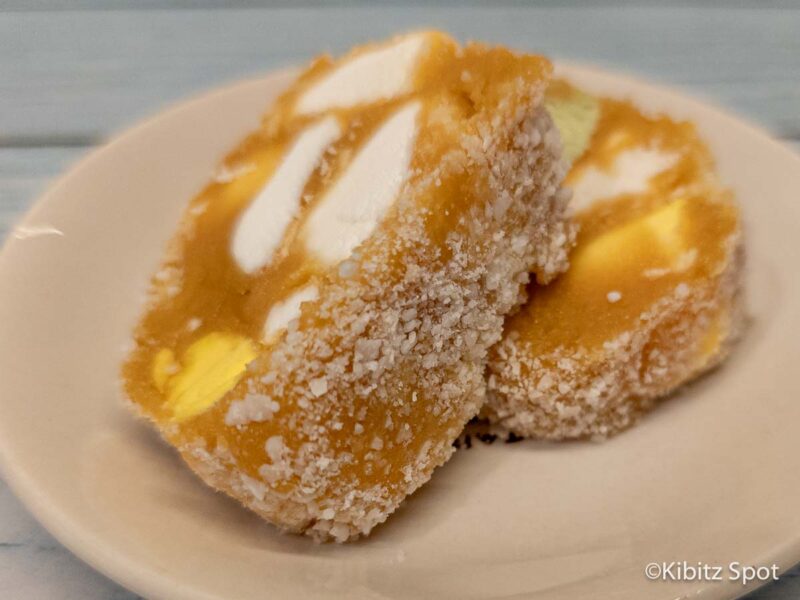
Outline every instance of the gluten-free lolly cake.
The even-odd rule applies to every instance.
[[[565,183],[574,193],[571,204],[580,228],[568,272],[549,286],[532,285],[529,303],[507,322],[503,340],[491,351],[488,380],[489,394],[483,416],[517,435],[556,440],[587,437],[605,438],[630,426],[659,399],[724,360],[744,323],[742,294],[743,242],[739,210],[730,194],[719,182],[708,150],[691,124],[644,114],[629,102],[593,97],[559,81],[549,89],[547,104],[563,136],[566,154],[574,161]]]
[[[559,187],[564,174],[559,137],[543,104],[552,69],[547,59],[474,44],[462,46],[438,32],[419,32],[360,48],[335,61],[325,56],[314,61],[265,115],[262,126],[227,156],[214,180],[190,203],[159,271],[153,276],[148,304],[134,333],[135,346],[123,366],[124,387],[130,402],[153,423],[200,477],[284,530],[305,533],[319,540],[345,541],[367,534],[453,454],[453,442],[484,401],[487,351],[500,339],[504,317],[521,304],[530,272],[543,285],[565,269],[573,235],[564,213],[569,194]]]

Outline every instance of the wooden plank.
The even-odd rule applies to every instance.
[[[749,116],[779,135],[800,138],[800,11],[698,8],[620,7],[561,8],[547,7],[349,7],[291,8],[272,10],[178,10],[15,12],[0,14],[0,145],[73,144],[97,140],[181,97],[242,77],[256,75],[277,66],[302,62],[323,49],[341,51],[354,43],[425,25],[444,28],[463,38],[478,38],[631,72],[686,89]]]
[[[72,0],[68,2],[61,0],[1,0],[0,5],[3,10],[32,11],[95,10],[149,10],[153,9],[180,10],[248,8],[266,8],[351,6],[362,7],[367,5],[406,6],[414,5],[458,7],[483,5],[486,0],[406,0],[402,3],[398,0],[195,0]],[[701,6],[719,9],[744,8],[756,9],[773,8],[798,9],[796,1],[791,0],[572,0],[492,0],[492,8],[543,6],[547,7],[584,6],[650,6],[654,5],[678,7]]]
[[[36,147],[32,148],[0,148],[0,243],[11,230],[14,224],[30,207],[36,199],[47,187],[50,183],[79,159],[93,149],[90,147]],[[787,142],[788,146],[800,154],[800,140]]]
[[[0,148],[0,244],[20,216],[27,211],[36,199],[54,179],[80,158],[91,151],[91,147],[43,147],[39,148]],[[800,140],[791,141],[786,144],[800,154]]]

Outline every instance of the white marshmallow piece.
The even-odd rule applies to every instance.
[[[307,249],[325,264],[332,265],[348,258],[354,249],[370,235],[399,194],[408,176],[417,128],[416,120],[420,109],[420,102],[414,101],[403,106],[387,119],[363,146],[346,170],[314,208],[303,228],[302,236]]]
[[[245,210],[240,217],[232,238],[231,252],[239,267],[248,274],[253,273],[268,263],[281,242],[286,229],[298,211],[304,186],[318,164],[325,149],[341,135],[341,128],[336,117],[328,117],[311,126],[300,134],[276,171],[258,195]]]
[[[426,34],[413,34],[383,47],[357,55],[326,75],[301,96],[295,107],[297,113],[304,114],[390,99],[404,93],[411,92],[416,63],[427,39]]]
[[[268,342],[274,340],[283,330],[287,328],[289,323],[300,316],[302,302],[315,300],[318,296],[318,289],[315,285],[311,284],[298,289],[284,300],[273,305],[267,317],[264,327],[263,339]]]
[[[645,192],[648,188],[651,178],[671,167],[678,158],[675,154],[669,154],[645,148],[635,148],[619,153],[609,171],[601,170],[591,166],[574,185],[571,208],[575,213],[588,208],[597,201],[614,197],[623,194]]]

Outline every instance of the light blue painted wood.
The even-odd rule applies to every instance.
[[[608,0],[584,9],[580,0],[560,8],[555,1],[541,0],[532,8],[516,1],[465,5],[451,0],[431,9],[421,2],[407,9],[386,2],[377,7],[364,7],[354,0],[339,8],[286,2],[277,10],[252,10],[248,1],[238,1],[235,11],[219,0],[173,0],[168,7],[194,10],[164,10],[155,2],[83,0],[68,4],[54,0],[0,1],[0,8],[15,12],[0,12],[0,238],[52,179],[98,141],[169,102],[240,77],[261,73],[278,65],[301,62],[322,49],[340,51],[357,42],[422,25],[440,26],[462,37],[480,38],[632,72],[679,87],[745,114],[800,149],[800,3],[787,1],[725,3],[711,0],[664,9],[654,0]],[[75,558],[33,521],[0,481],[0,596],[23,600],[67,598],[129,600],[136,598]],[[794,569],[777,583],[749,595],[748,600],[787,600],[800,597],[800,569]],[[774,10],[781,5],[796,10]]]
[[[486,5],[485,0],[341,0],[332,3],[325,0],[68,0],[0,0],[1,9],[26,12],[35,11],[56,11],[93,9],[104,10],[164,10],[258,8],[312,7],[317,8],[334,5],[354,7],[377,6],[412,6],[417,5],[456,8]],[[595,7],[646,6],[670,5],[676,8],[687,4],[720,9],[745,8],[753,9],[778,8],[790,9],[798,7],[795,0],[673,0],[669,2],[662,0],[595,0],[590,3]],[[491,0],[491,8],[510,7],[586,7],[589,3],[585,0]]]
[[[526,8],[485,6],[464,8],[389,7],[352,8],[287,8],[275,10],[103,11],[19,12],[0,14],[0,143],[86,142],[102,137],[172,101],[203,89],[279,66],[302,62],[322,49],[341,51],[356,42],[426,25],[441,27],[463,38],[478,38],[629,71],[666,83],[681,86],[751,117],[780,136],[800,136],[800,11],[762,10],[718,10],[691,6],[667,9],[656,7]]]

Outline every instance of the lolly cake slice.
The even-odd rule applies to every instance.
[[[135,407],[152,422],[202,478],[283,529],[342,542],[368,533],[453,454],[452,442],[484,401],[486,352],[500,337],[504,317],[521,303],[530,272],[544,284],[565,268],[572,233],[564,215],[568,194],[559,188],[564,172],[559,137],[542,102],[552,69],[546,59],[476,44],[462,46],[439,32],[420,32],[357,49],[338,60],[318,58],[264,116],[263,125],[228,156],[215,180],[190,204],[161,269],[152,280],[151,299],[135,332],[135,347],[123,366],[125,390]]]
[[[740,212],[730,192],[721,185],[709,151],[692,124],[644,113],[630,102],[591,96],[559,81],[549,90],[547,103],[574,162],[565,183],[575,191],[571,205],[580,228],[569,271],[549,286],[531,286],[529,302],[507,322],[503,341],[492,349],[488,370],[490,395],[483,416],[518,435],[557,440],[582,437],[605,438],[633,425],[659,399],[723,361],[744,327],[743,292],[744,242]]]

